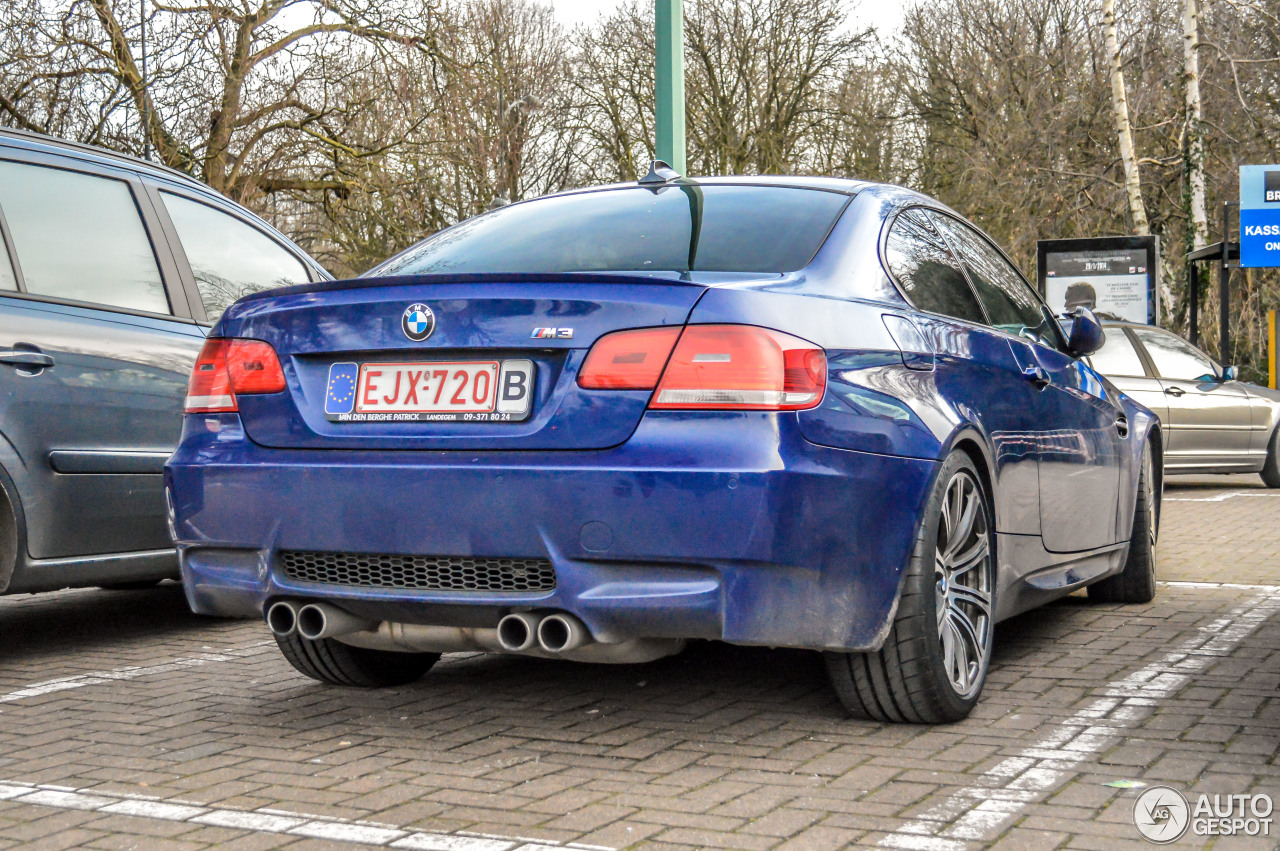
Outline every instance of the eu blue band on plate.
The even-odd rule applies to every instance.
[[[358,366],[354,363],[335,363],[330,366],[325,405],[325,414],[350,414],[354,407],[354,401],[358,377]]]

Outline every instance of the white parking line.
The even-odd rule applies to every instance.
[[[1158,584],[1180,588],[1245,590],[1262,592],[1274,594],[1280,593],[1280,585],[1249,584],[1233,583],[1222,583],[1195,581],[1159,581]]]
[[[1026,805],[1044,800],[1079,764],[1112,746],[1125,730],[1151,715],[1158,702],[1174,695],[1215,660],[1230,654],[1241,642],[1280,609],[1280,593],[1267,585],[1268,590],[1198,630],[1196,635],[1160,659],[1123,678],[1109,683],[1097,698],[1056,727],[1043,740],[1003,760],[981,775],[977,785],[963,788],[880,840],[879,846],[920,851],[962,851],[972,842],[986,842],[1017,819]],[[1185,583],[1189,587],[1208,586],[1212,583]]]
[[[1265,492],[1233,492],[1207,497],[1174,497],[1164,496],[1162,501],[1169,502],[1222,502],[1232,498],[1243,497],[1273,497],[1280,496],[1280,492],[1274,491],[1269,491]]]
[[[413,851],[566,851],[616,851],[610,847],[541,839],[533,840],[461,831],[454,833],[425,832],[366,821],[334,818],[311,814],[249,811],[199,805],[188,801],[174,801],[50,785],[36,785],[15,781],[2,781],[0,785],[0,800],[60,809],[94,811],[109,815],[123,815],[260,832],[323,839],[335,842],[382,846]]]
[[[198,654],[192,657],[146,666],[128,666],[106,671],[101,671],[47,680],[0,695],[0,703],[6,703],[28,698],[114,681],[126,680],[219,662],[228,661],[256,654],[259,648],[274,643],[262,640],[243,647],[223,651]]]

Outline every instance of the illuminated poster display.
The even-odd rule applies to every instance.
[[[1106,237],[1098,238],[1039,241],[1037,273],[1040,291],[1051,309],[1058,314],[1067,313],[1079,306],[1089,307],[1101,318],[1153,324],[1157,318],[1156,294],[1159,270],[1158,237]]]

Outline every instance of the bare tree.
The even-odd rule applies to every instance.
[[[830,93],[839,89],[849,66],[870,41],[870,32],[847,30],[844,8],[837,0],[769,0],[755,3],[738,0],[696,0],[687,7],[686,47],[689,79],[686,84],[691,125],[700,131],[690,134],[691,159],[703,173],[785,173],[808,169],[807,156],[816,133],[830,127],[832,117]]]
[[[27,76],[14,79],[3,107],[18,126],[48,130],[49,109],[41,107],[38,91],[65,98],[55,90],[75,77],[81,86],[95,83],[104,96],[104,122],[118,121],[121,108],[127,103],[142,121],[142,133],[163,163],[198,175],[214,188],[242,201],[259,192],[334,186],[333,181],[307,173],[307,166],[366,152],[335,135],[342,110],[352,108],[333,97],[344,73],[362,65],[393,65],[397,54],[416,52],[440,58],[434,0],[403,0],[391,4],[368,0],[208,0],[186,4],[155,0],[148,22],[153,32],[152,74],[144,80],[136,52],[140,22],[135,4],[118,0],[73,0],[58,13],[46,18],[39,0],[28,0],[36,52],[65,75],[55,82],[45,68],[31,67]],[[289,162],[288,172],[271,168],[283,158]],[[84,127],[93,138],[102,131]]]
[[[592,26],[580,27],[574,34],[574,72],[570,80],[574,106],[572,124],[575,135],[579,138],[578,165],[580,179],[601,182],[632,180],[645,173],[648,163],[654,156],[654,55],[653,4],[644,0],[631,0],[611,15],[601,18]]]
[[[562,30],[548,8],[527,0],[479,0],[442,8],[439,26],[449,42],[449,73],[436,77],[407,68],[394,98],[381,91],[386,77],[376,68],[347,78],[343,100],[363,105],[350,116],[358,125],[344,129],[344,135],[372,149],[378,139],[400,139],[397,145],[344,163],[342,177],[349,193],[293,193],[296,201],[309,208],[308,228],[316,237],[307,244],[333,268],[343,274],[356,273],[440,229],[484,211],[494,203],[557,191],[568,185],[575,160],[568,47]],[[387,108],[388,102],[406,104],[406,108]]]
[[[1123,63],[1117,38],[1114,0],[1102,0],[1102,14],[1110,83],[1112,111],[1120,156],[1124,172],[1124,182],[1134,229],[1137,234],[1145,235],[1150,233],[1145,204],[1143,200],[1138,160],[1135,151],[1129,113],[1129,107],[1123,72]]]
[[[1206,189],[1204,136],[1203,119],[1200,94],[1198,0],[1183,0],[1182,9],[1183,43],[1183,80],[1185,103],[1184,150],[1187,212],[1190,220],[1190,247],[1194,250],[1202,248],[1208,243],[1208,228],[1205,197]]]

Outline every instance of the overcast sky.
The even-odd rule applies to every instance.
[[[864,0],[860,3],[848,5],[856,6],[853,16],[854,25],[875,26],[882,38],[892,35],[901,24],[906,4],[900,0]],[[619,5],[620,0],[550,0],[559,20],[568,27],[593,20],[601,13],[611,11]]]

